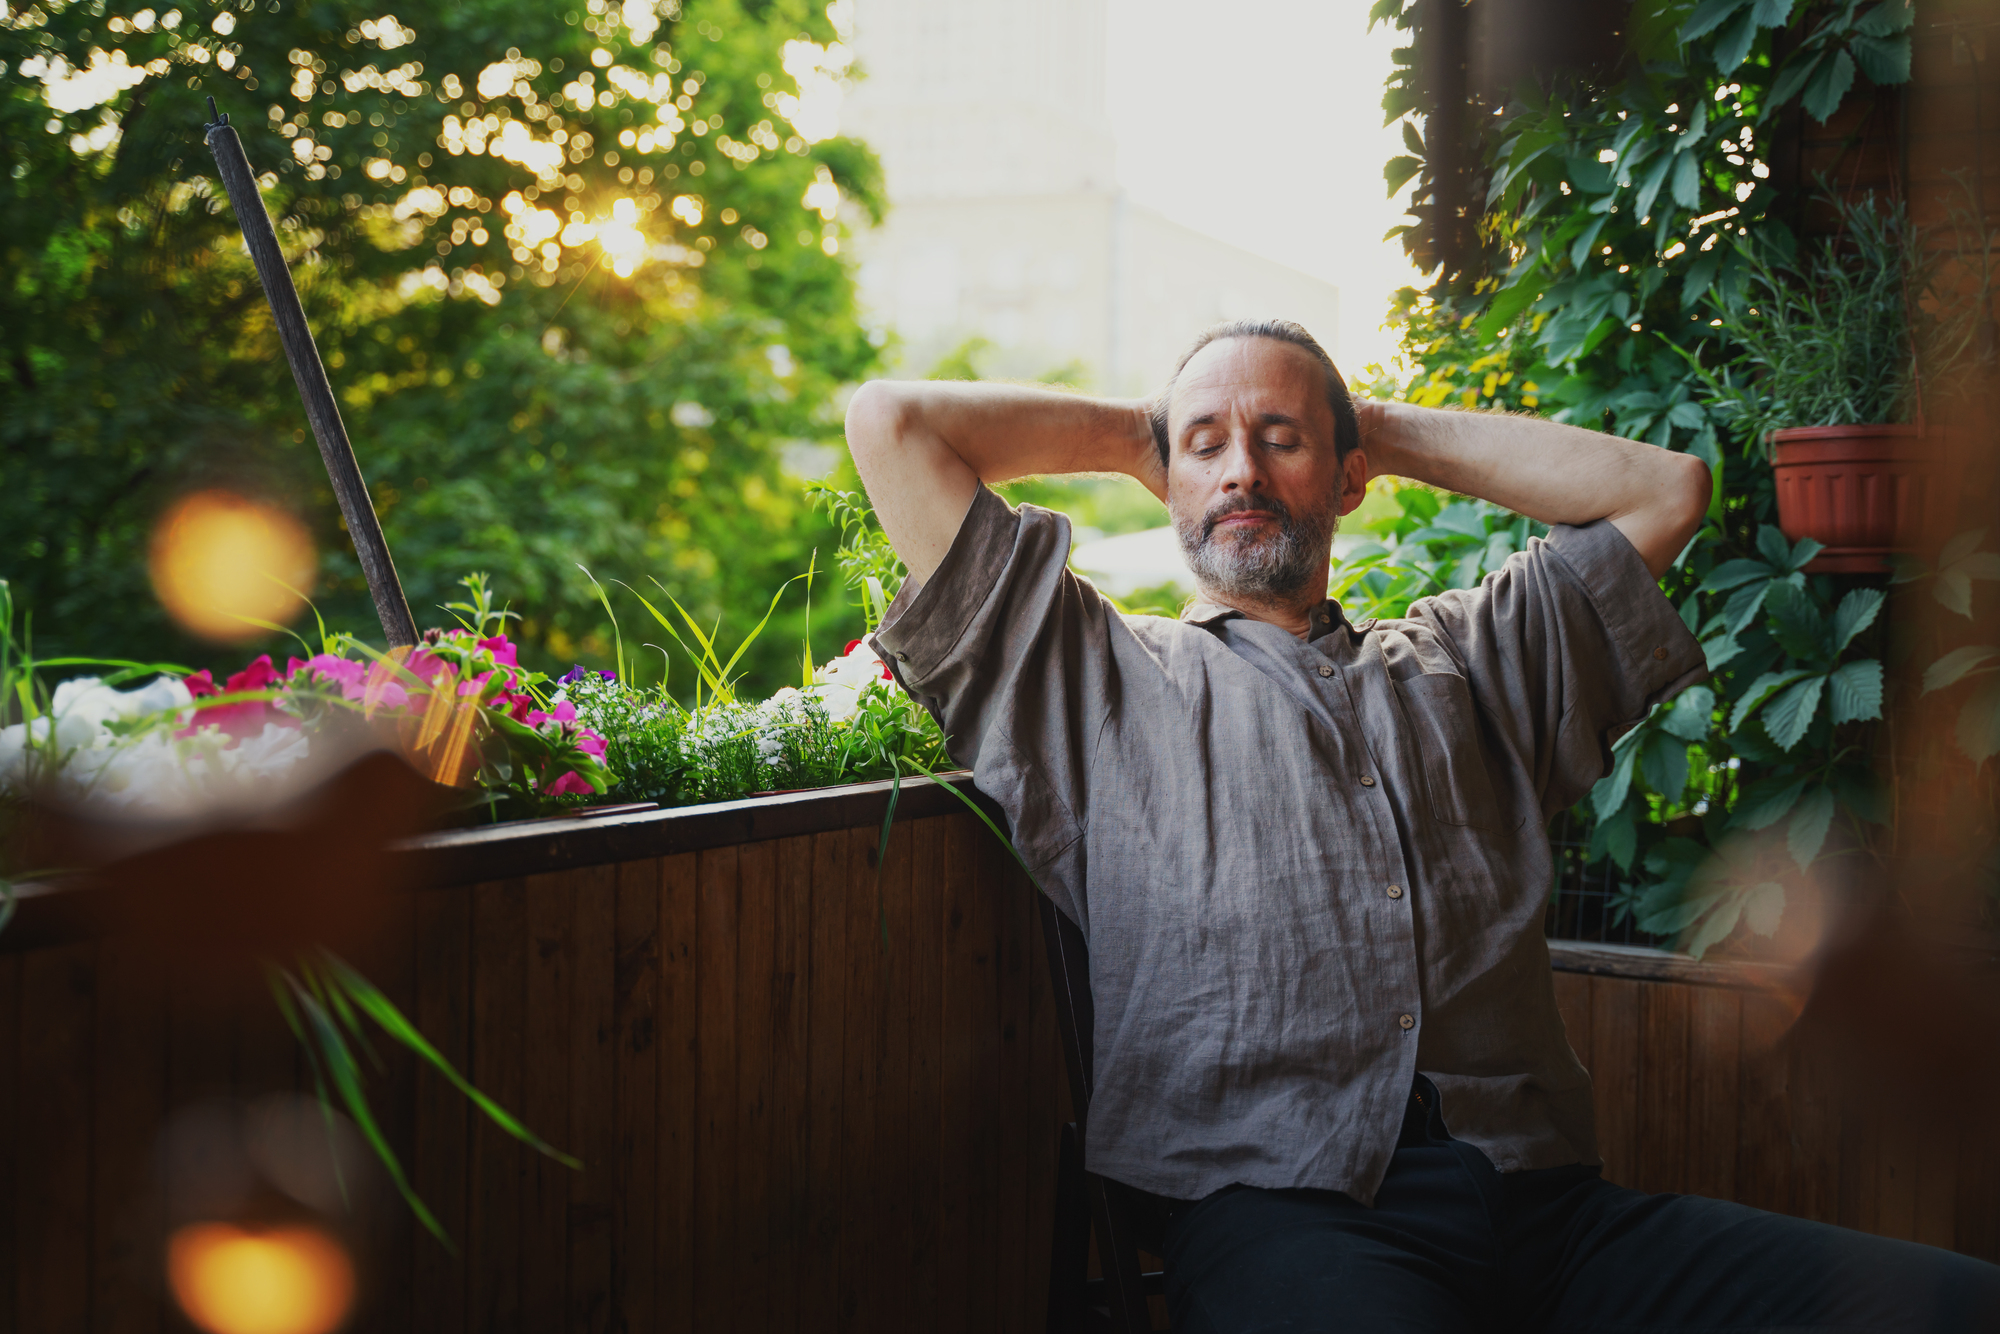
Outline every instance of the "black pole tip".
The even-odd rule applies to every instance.
[[[206,128],[212,129],[229,124],[227,115],[218,113],[214,97],[210,94],[206,99],[211,119]]]

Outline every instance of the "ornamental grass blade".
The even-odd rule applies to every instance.
[[[622,639],[622,631],[605,591],[589,570],[578,561],[576,565],[589,582],[600,603],[604,607],[613,629],[616,668],[619,682],[628,682],[627,669]]]
[[[969,809],[999,840],[1027,876],[1032,884],[1040,891],[1039,882],[1013,842],[978,804],[955,786],[946,782],[920,762],[913,759],[908,762],[919,772],[952,795]]]

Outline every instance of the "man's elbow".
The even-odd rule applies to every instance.
[[[1671,478],[1664,501],[1670,510],[1670,521],[1676,534],[1675,545],[1677,550],[1691,540],[1706,516],[1712,497],[1712,480],[1709,466],[1700,458],[1687,454],[1676,454],[1668,456],[1673,460]]]
[[[849,449],[858,466],[865,470],[868,459],[878,458],[895,447],[911,428],[915,406],[912,398],[893,381],[873,380],[862,384],[850,398],[845,417],[845,431]]]

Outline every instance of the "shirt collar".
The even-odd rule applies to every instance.
[[[1187,623],[1208,628],[1230,619],[1245,617],[1245,613],[1235,608],[1197,598],[1181,612],[1179,619]],[[1316,640],[1334,629],[1348,624],[1343,610],[1336,600],[1327,598],[1315,609],[1307,641]]]

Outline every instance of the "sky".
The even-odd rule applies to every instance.
[[[1107,104],[1117,142],[1119,182],[1132,198],[1175,221],[1338,285],[1342,312],[1335,359],[1351,375],[1392,355],[1396,336],[1380,328],[1391,292],[1402,285],[1423,285],[1396,241],[1382,241],[1383,232],[1402,221],[1403,200],[1386,198],[1381,166],[1404,150],[1397,126],[1383,127],[1380,102],[1393,48],[1408,38],[1383,25],[1367,33],[1368,0],[1108,0]]]

